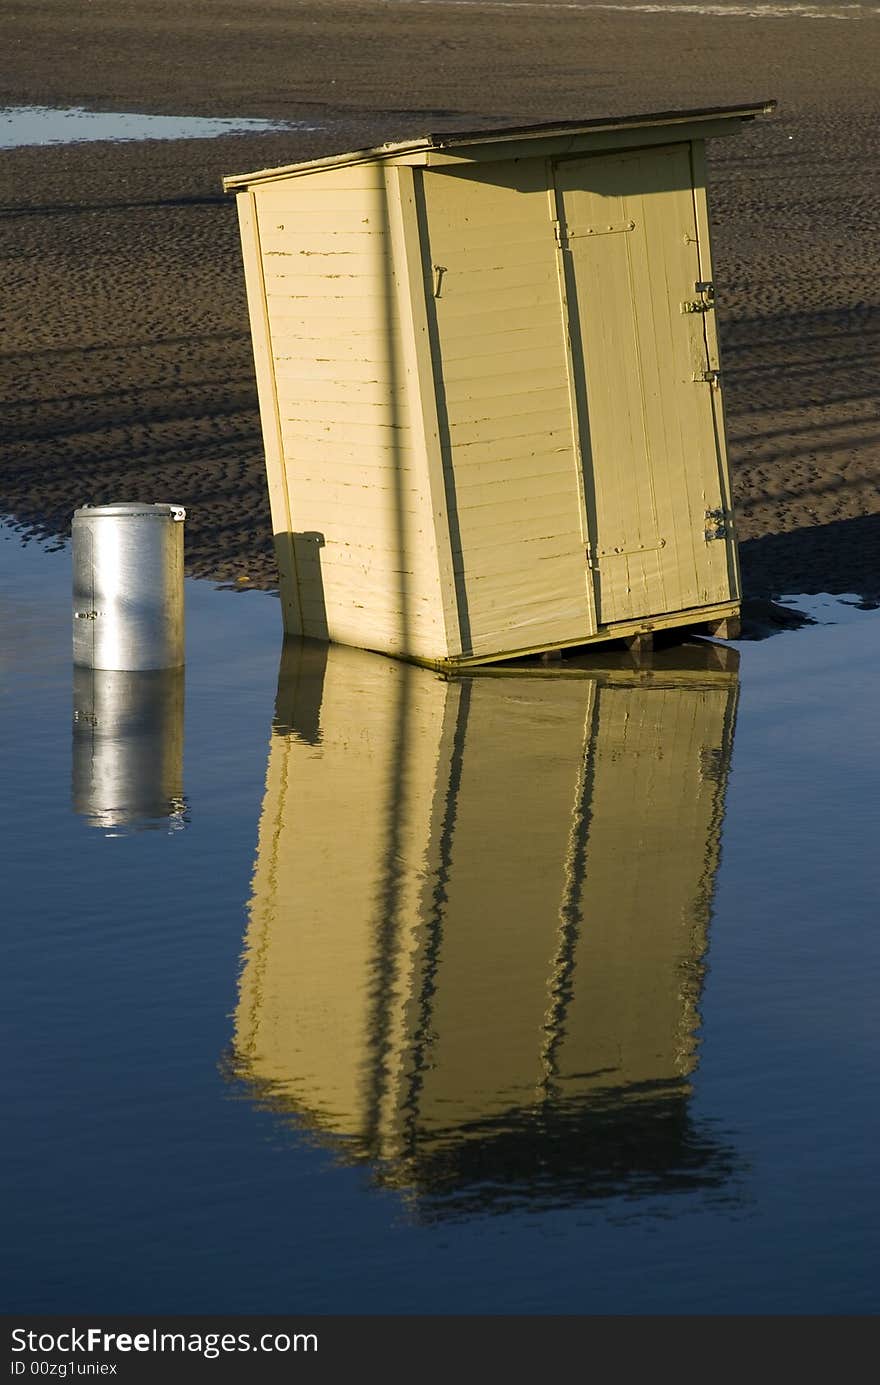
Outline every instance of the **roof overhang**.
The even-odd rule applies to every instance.
[[[345,165],[384,162],[436,166],[541,155],[551,157],[628,144],[665,142],[669,139],[707,138],[733,132],[738,125],[762,115],[769,115],[777,108],[775,99],[755,104],[602,118],[582,121],[555,122],[469,131],[448,131],[365,149],[223,178],[224,191],[239,191],[254,184],[303,175]]]

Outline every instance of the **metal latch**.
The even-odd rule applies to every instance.
[[[629,547],[621,545],[597,550],[596,557],[601,558],[632,556],[662,550],[666,545],[666,538],[659,538],[655,543],[647,544],[639,544]]]
[[[695,372],[692,377],[694,383],[707,383],[716,388],[720,387],[721,377],[721,372],[717,369],[711,369]]]
[[[630,232],[636,229],[636,223],[632,218],[624,221],[610,223],[602,222],[593,225],[589,225],[577,231],[577,236],[593,236],[598,235]]]
[[[705,510],[705,520],[704,537],[707,542],[712,540],[728,538],[727,516],[722,508]]]
[[[78,620],[96,620],[101,613],[96,610],[91,610],[89,611],[76,611],[74,614],[74,618]]]
[[[681,308],[681,313],[703,313],[715,307],[714,283],[710,281],[696,281],[694,285],[695,292],[699,295],[698,299],[682,301]]]

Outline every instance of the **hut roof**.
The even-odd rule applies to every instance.
[[[556,121],[471,130],[446,130],[368,148],[226,177],[223,181],[224,191],[234,191],[257,182],[273,180],[347,164],[391,160],[431,153],[453,153],[465,158],[486,146],[500,145],[493,157],[513,156],[513,151],[505,151],[503,146],[534,140],[562,139],[662,126],[685,125],[712,125],[721,121],[747,121],[776,109],[776,100],[765,101],[744,105],[669,111],[595,118],[576,121]]]

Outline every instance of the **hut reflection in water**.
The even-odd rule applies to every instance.
[[[586,668],[567,660],[552,671],[500,669],[451,681],[418,667],[341,646],[288,642],[283,655],[234,1027],[232,1071],[251,1096],[327,1142],[344,1158],[370,1161],[379,1182],[408,1190],[421,1217],[511,1206],[564,1204],[616,1193],[721,1186],[733,1167],[732,1153],[689,1114],[691,1079],[697,1064],[700,1000],[737,692],[736,667],[719,668],[706,645],[667,668],[637,669],[612,654]]]

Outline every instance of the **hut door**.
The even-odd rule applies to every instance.
[[[582,453],[598,623],[603,625],[730,600],[733,569],[722,524],[706,515],[723,508],[714,398],[703,325],[710,298],[699,290],[700,271],[689,148],[684,144],[630,153],[562,160],[555,165],[557,236],[563,257]],[[715,524],[721,541],[707,536]]]

